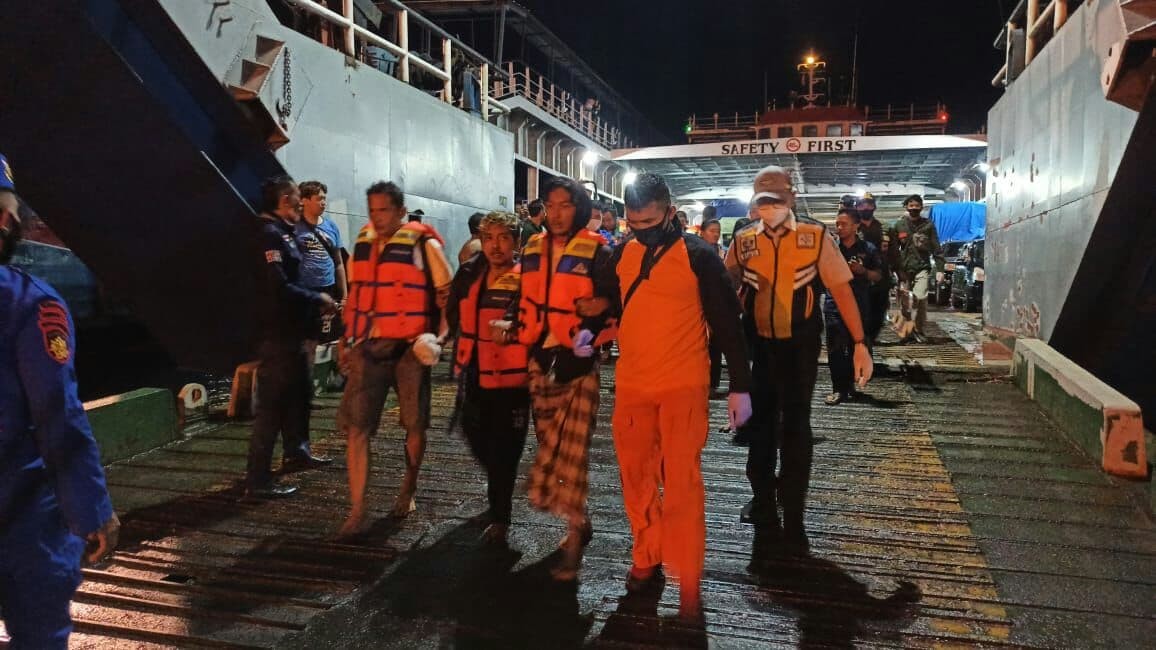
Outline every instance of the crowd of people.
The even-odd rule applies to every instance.
[[[414,510],[430,412],[430,369],[453,340],[458,394],[455,417],[488,479],[487,543],[506,544],[518,468],[531,420],[536,438],[535,457],[526,482],[530,506],[558,517],[566,527],[553,577],[574,580],[594,531],[587,506],[588,454],[601,395],[599,371],[609,343],[617,343],[612,433],[619,462],[625,508],[634,536],[633,565],[624,582],[630,592],[656,588],[670,575],[679,585],[683,618],[701,619],[700,583],[705,549],[704,489],[699,458],[708,434],[709,400],[727,398],[731,427],[746,426],[750,448],[747,472],[754,496],[740,515],[758,530],[750,569],[760,572],[777,554],[807,554],[809,547],[803,520],[811,457],[810,409],[824,319],[839,323],[848,368],[840,383],[864,386],[873,369],[860,313],[869,313],[856,280],[878,281],[878,264],[845,259],[865,247],[849,214],[840,214],[840,243],[819,223],[793,214],[795,196],[789,172],[771,166],[755,177],[748,224],[725,249],[721,244],[721,224],[708,213],[699,234],[689,234],[663,178],[643,173],[625,191],[625,229],[611,204],[595,201],[581,184],[567,179],[551,179],[521,217],[499,211],[470,218],[471,240],[461,249],[457,273],[451,271],[439,233],[407,218],[404,192],[392,183],[378,183],[366,190],[370,222],[358,234],[349,265],[337,358],[347,379],[337,423],[346,438],[351,510],[338,535],[353,537],[366,530],[370,438],[378,428],[386,392],[397,390],[404,444],[405,471],[391,514],[401,517]],[[312,345],[307,329],[338,306],[333,291],[300,285],[290,237],[294,207],[301,212],[301,191],[286,178],[267,184],[265,224],[270,284],[288,308],[269,311],[270,332],[299,332],[292,343],[262,346],[272,352]],[[255,497],[287,496],[293,489],[271,482],[271,440],[266,423],[283,422],[289,433],[284,459],[295,469],[329,461],[312,457],[307,440],[292,427],[304,365],[294,361],[300,380],[260,381],[248,495]],[[729,392],[719,392],[722,357],[729,373]],[[282,376],[290,365],[263,355]],[[327,249],[334,266],[342,263],[333,241]],[[298,314],[299,324],[286,328],[288,313]]]
[[[738,516],[756,529],[749,570],[766,572],[775,558],[809,553],[804,514],[813,447],[810,419],[822,333],[826,329],[833,385],[828,405],[849,399],[872,378],[871,343],[883,326],[891,268],[911,291],[918,337],[937,243],[918,196],[907,200],[909,215],[882,235],[870,196],[839,212],[832,238],[823,224],[794,213],[796,194],[788,171],[771,166],[756,174],[748,217],[725,248],[713,209],[707,211],[697,234],[690,234],[663,178],[645,172],[624,190],[625,228],[612,204],[596,202],[579,182],[553,178],[521,216],[506,212],[476,213],[454,272],[440,234],[407,209],[403,190],[392,182],[376,182],[365,191],[369,219],[347,252],[335,223],[325,218],[327,188],[322,182],[272,178],[263,185],[259,234],[263,269],[257,402],[244,485],[246,499],[286,498],[297,490],[274,477],[330,464],[310,448],[311,366],[316,346],[333,342],[345,382],[336,422],[345,437],[350,509],[337,537],[353,539],[369,529],[370,438],[378,432],[388,391],[396,391],[403,437],[404,472],[390,515],[403,518],[415,510],[431,409],[431,371],[451,344],[458,392],[453,418],[488,478],[485,543],[506,545],[521,457],[532,421],[536,444],[526,489],[531,507],[558,517],[566,527],[552,575],[558,581],[576,580],[594,531],[587,504],[589,451],[602,392],[599,374],[612,343],[617,347],[612,425],[625,511],[633,533],[632,567],[623,579],[628,593],[660,589],[669,576],[679,586],[681,619],[701,624],[706,514],[700,455],[707,439],[710,400],[726,398],[729,423],[749,446],[746,472],[753,496]],[[12,295],[1,330],[0,397],[18,407],[0,412],[0,443],[19,452],[0,483],[0,606],[15,647],[60,647],[70,628],[67,604],[78,583],[81,551],[94,561],[114,547],[119,525],[108,498],[96,446],[77,399],[68,311],[50,287],[6,265],[0,265],[0,292]],[[0,184],[0,263],[10,258],[20,226],[10,174]],[[280,470],[274,473],[271,459],[278,436],[283,449]],[[724,357],[730,390],[719,391]]]

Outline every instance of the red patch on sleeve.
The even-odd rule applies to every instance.
[[[38,326],[42,334],[42,338],[47,354],[55,361],[62,364],[68,362],[71,356],[71,351],[69,342],[71,336],[67,311],[63,305],[55,301],[47,301],[39,304]]]

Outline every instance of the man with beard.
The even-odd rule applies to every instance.
[[[459,379],[462,426],[472,453],[487,473],[488,525],[482,537],[488,543],[505,545],[511,518],[512,498],[517,472],[527,433],[530,403],[527,368],[527,346],[514,344],[499,346],[493,338],[489,321],[500,320],[517,300],[521,269],[515,260],[520,229],[517,215],[493,211],[482,219],[478,227],[482,251],[461,266],[454,278],[447,307],[447,321],[451,332],[458,331],[454,370]]]

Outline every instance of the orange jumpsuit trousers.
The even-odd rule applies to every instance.
[[[708,386],[685,388],[653,393],[618,389],[612,423],[614,441],[619,463],[626,513],[630,522],[634,541],[632,555],[635,567],[643,569],[665,564],[667,573],[677,581],[683,594],[697,596],[703,568],[705,548],[705,497],[701,466],[701,452],[705,444],[709,426]]]

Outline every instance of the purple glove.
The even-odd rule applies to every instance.
[[[591,344],[594,339],[594,335],[590,330],[582,329],[577,334],[573,342],[573,352],[576,357],[583,358],[588,358],[594,355],[594,349]]]
[[[728,409],[730,426],[732,430],[736,430],[750,419],[753,413],[751,399],[749,393],[739,393],[731,392],[728,397]]]

